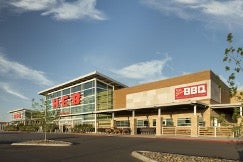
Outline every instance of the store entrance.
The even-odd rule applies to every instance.
[[[72,126],[70,125],[60,125],[60,128],[61,132],[66,133],[70,133],[72,128]]]

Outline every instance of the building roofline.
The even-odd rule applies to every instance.
[[[82,76],[76,78],[65,82],[54,86],[39,92],[37,93],[40,95],[45,95],[52,92],[63,88],[68,86],[75,85],[77,83],[83,82],[94,78],[99,78],[97,79],[103,80],[113,85],[118,88],[123,88],[128,87],[128,86],[117,81],[105,75],[98,72],[99,71],[95,71],[93,72],[92,72]]]
[[[30,109],[22,108],[18,109],[14,110],[8,112],[10,113],[13,113],[19,111],[27,110],[28,111],[32,111]]]
[[[211,79],[212,74],[216,75],[210,68],[209,70],[205,70],[191,73],[179,75],[163,79],[159,79],[154,81],[148,82],[143,83],[139,84],[123,89],[122,90],[135,88],[148,85],[159,83],[162,84],[166,83],[170,83],[176,80],[177,80],[188,77],[192,77],[199,74],[206,74],[205,77],[207,80],[210,79]],[[167,85],[163,87],[172,86],[176,86],[177,84],[174,85],[172,84],[173,85],[169,84],[171,85],[165,84]],[[155,89],[154,87],[153,89]]]

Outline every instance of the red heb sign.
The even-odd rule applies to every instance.
[[[207,84],[198,84],[200,85],[195,85],[186,87],[176,88],[175,91],[175,99],[182,99],[191,98],[198,97],[207,96]]]
[[[53,109],[60,107],[64,107],[69,106],[69,101],[71,101],[71,105],[76,105],[80,104],[81,98],[81,94],[79,93],[75,93],[73,94],[72,94],[71,98],[68,96],[63,96],[60,98],[56,98],[52,99],[52,103]]]
[[[14,113],[13,116],[14,119],[21,119],[22,117],[21,113]]]

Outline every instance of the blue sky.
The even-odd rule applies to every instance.
[[[226,41],[226,36],[230,31],[235,35],[235,47],[242,46],[243,42],[243,0],[227,0],[221,1],[201,0],[97,0],[0,0],[0,121],[10,120],[8,112],[17,108],[31,108],[31,98],[39,99],[37,92],[52,86],[96,70],[130,86],[147,82],[210,69],[220,76],[225,81],[228,75],[224,70],[223,56],[224,50],[228,45]],[[242,87],[243,74],[237,78],[237,84]]]

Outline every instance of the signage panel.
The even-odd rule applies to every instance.
[[[178,99],[184,99],[189,98],[200,97],[207,96],[207,84],[205,83],[206,84],[201,84],[195,85],[184,87],[175,88],[175,97],[176,101]]]
[[[71,95],[71,99],[69,96],[63,96],[59,98],[56,98],[52,99],[52,105],[53,109],[57,109],[56,108],[69,106],[69,103],[71,103],[71,105],[76,105],[80,104],[81,100],[81,95],[78,91],[78,93],[74,93]]]
[[[13,116],[14,119],[21,119],[22,118],[22,114],[20,113],[14,113]]]

